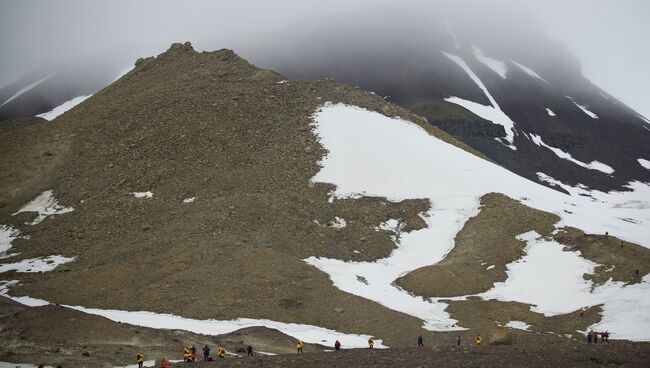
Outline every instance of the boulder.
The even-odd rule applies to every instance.
[[[504,327],[497,327],[493,332],[489,340],[489,345],[511,345],[515,343],[515,338],[513,334],[511,329]]]

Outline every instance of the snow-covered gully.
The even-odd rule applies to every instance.
[[[443,52],[444,55],[455,63],[465,71],[468,75],[483,92],[488,99],[491,105],[487,106],[478,103],[453,96],[444,99],[445,101],[456,104],[465,108],[482,118],[491,121],[495,124],[501,125],[504,127],[506,135],[504,139],[506,142],[496,139],[508,147],[513,150],[517,149],[514,143],[515,131],[514,127],[515,123],[508,115],[503,112],[496,101],[490,93],[487,88],[480,79],[465,62],[463,59],[458,56],[449,53]]]

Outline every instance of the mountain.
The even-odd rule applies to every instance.
[[[648,184],[638,183],[629,192],[607,193],[563,184],[564,194],[507,170],[487,154],[468,145],[426,119],[375,94],[331,79],[297,80],[253,66],[230,50],[198,53],[187,43],[174,45],[157,57],[142,59],[126,75],[49,122],[39,118],[2,121],[0,155],[0,294],[26,304],[43,307],[55,303],[72,310],[146,328],[187,330],[210,335],[232,334],[243,328],[269,328],[292,338],[330,347],[337,338],[347,347],[365,347],[368,337],[376,337],[377,347],[410,345],[420,333],[429,344],[446,344],[459,334],[468,343],[478,332],[486,337],[503,325],[521,346],[573,342],[591,328],[610,331],[615,339],[648,340],[650,270]],[[470,78],[454,59],[441,54],[451,71],[458,67],[468,91],[459,98],[479,98]],[[472,115],[459,104],[441,102],[440,120]],[[57,361],[74,361],[59,351]],[[513,150],[491,138],[498,149]]]
[[[338,20],[335,27],[315,28],[307,23],[299,25],[304,31],[294,35],[295,24],[285,30],[280,28],[249,44],[242,44],[241,53],[254,63],[297,79],[330,78],[374,92],[422,117],[509,170],[527,178],[562,191],[567,190],[549,183],[548,176],[574,188],[580,184],[599,191],[629,190],[629,182],[650,182],[650,172],[641,163],[650,160],[650,121],[583,77],[578,61],[565,47],[540,33],[522,26],[515,33],[510,29],[495,31],[498,25],[478,23],[470,30],[411,14],[411,23],[405,26],[403,21],[387,22],[384,18],[374,19],[371,14],[364,32],[358,32],[358,17],[350,15]],[[89,61],[81,67],[52,67],[36,73],[0,90],[0,101],[7,101],[0,108],[0,119],[40,115],[76,97],[87,96],[101,89],[118,75],[123,67],[103,62]],[[15,97],[17,93],[34,84],[39,83]]]
[[[418,18],[413,19],[413,24],[406,27],[400,22],[383,24],[363,32],[353,32],[358,26],[355,20],[346,18],[338,23],[335,32],[302,31],[293,43],[282,42],[287,33],[268,37],[248,52],[265,67],[271,68],[293,78],[315,78],[328,77],[372,91],[427,119],[430,124],[441,128],[511,171],[541,183],[540,172],[571,186],[581,184],[600,191],[625,190],[628,183],[635,181],[649,182],[650,174],[637,160],[650,158],[650,121],[592,83],[582,75],[578,61],[560,43],[552,41],[541,33],[520,29],[516,32],[507,29],[497,36],[492,29],[468,31],[462,28],[455,30],[448,26],[421,24]],[[452,106],[462,106],[461,110],[452,110]]]

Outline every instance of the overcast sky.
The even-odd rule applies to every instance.
[[[171,42],[189,40],[200,49],[236,48],[251,38],[261,38],[264,34],[307,19],[335,23],[337,13],[356,11],[363,14],[388,5],[419,9],[423,14],[453,12],[468,15],[468,19],[476,15],[497,18],[522,18],[540,25],[547,34],[565,44],[579,59],[586,77],[645,116],[650,118],[650,21],[650,0],[512,0],[440,1],[340,0],[318,1],[295,0],[183,1],[121,0],[104,1],[72,0],[0,0],[0,86],[18,78],[25,72],[40,65],[88,56],[118,58],[127,65],[139,56],[154,55],[166,49]]]

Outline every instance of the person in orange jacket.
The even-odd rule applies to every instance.
[[[369,338],[368,343],[370,349],[373,349],[374,347],[374,340],[371,338]]]
[[[226,354],[226,350],[222,347],[219,347],[218,352],[218,357],[220,358],[224,358]]]
[[[303,345],[302,341],[298,340],[296,343],[297,354],[298,353],[302,353],[303,351]]]
[[[476,345],[480,346],[482,342],[482,339],[480,335],[476,335],[475,340]]]

